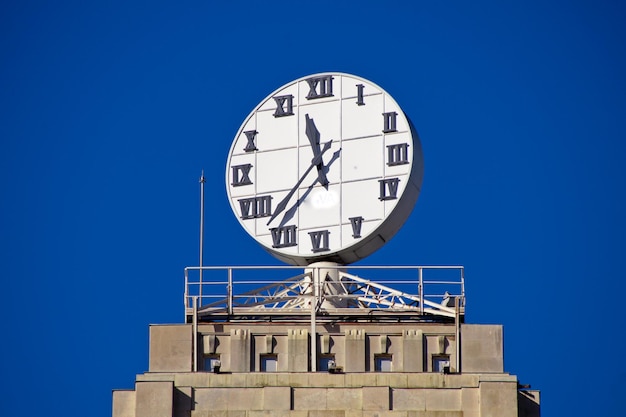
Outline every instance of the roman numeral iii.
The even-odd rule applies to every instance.
[[[390,166],[400,165],[409,163],[408,156],[408,143],[401,144],[387,145],[388,154],[388,158],[387,165]]]

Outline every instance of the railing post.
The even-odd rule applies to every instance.
[[[229,267],[228,270],[227,296],[227,305],[228,315],[232,315],[233,313],[233,285],[232,268]]]
[[[198,325],[197,314],[198,300],[198,296],[194,296],[193,299],[193,372],[197,372],[198,368]]]
[[[423,268],[419,266],[419,282],[418,286],[419,296],[419,300],[420,315],[424,315],[424,298],[423,277]]]
[[[185,316],[187,313],[187,309],[189,308],[188,291],[188,268],[184,268],[184,298]]]
[[[202,304],[203,294],[203,267],[200,267],[199,270],[199,289],[198,293],[199,297],[200,305]]]
[[[460,303],[459,297],[455,297],[455,327],[456,335],[455,333],[456,355],[456,360],[457,372],[460,373],[462,372],[461,359],[461,344],[460,337],[461,339],[460,324],[460,310],[459,301]]]
[[[465,295],[464,276],[464,267],[461,267],[461,293],[463,304],[463,308],[465,304]]]

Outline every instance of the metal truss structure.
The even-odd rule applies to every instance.
[[[365,270],[369,273],[376,273],[379,279],[375,280],[361,277],[347,272],[346,267],[335,265],[313,265],[306,268],[303,273],[281,279],[276,277],[278,272],[292,272],[293,267],[190,267],[185,269],[185,304],[187,321],[191,321],[193,317],[201,321],[246,320],[293,320],[315,318],[315,320],[396,320],[407,319],[425,321],[463,321],[465,307],[464,268],[456,266],[413,266],[351,267],[352,270]],[[435,272],[439,275],[448,275],[443,279],[425,279],[424,272]],[[234,276],[244,272],[254,278],[245,279]]]

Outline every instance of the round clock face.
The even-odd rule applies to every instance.
[[[391,96],[374,83],[352,75],[337,73],[321,73],[295,80],[278,89],[261,102],[244,121],[231,146],[226,169],[226,183],[229,200],[234,213],[245,230],[274,256],[290,264],[305,265],[320,261],[327,261],[349,264],[367,256],[379,248],[394,235],[408,217],[419,195],[423,173],[423,162],[420,141],[411,123]]]

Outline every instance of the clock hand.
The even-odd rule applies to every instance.
[[[310,193],[315,185],[319,180],[319,178],[316,178],[290,209],[286,211],[278,227],[284,226],[287,222],[293,218],[297,209]],[[339,157],[341,152],[341,148],[334,152],[329,162],[326,164],[324,168],[327,172],[330,167]]]
[[[289,201],[300,185],[316,164],[316,158],[314,158],[308,168],[300,178],[296,184],[289,192],[285,198],[277,205],[272,215],[267,223],[268,226],[286,207]],[[319,159],[321,159],[321,156],[331,147],[332,141],[328,141],[324,146],[319,155]]]
[[[324,164],[321,155],[319,140],[320,140],[320,134],[315,125],[314,120],[310,118],[308,114],[305,114],[306,124],[306,130],[305,132],[308,138],[313,151],[314,157],[311,162],[316,165],[318,172],[318,177],[320,184],[327,188],[329,182],[324,171]]]

